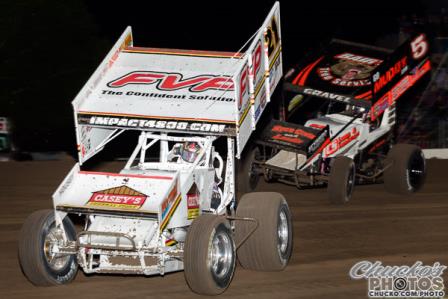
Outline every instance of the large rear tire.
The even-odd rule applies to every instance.
[[[336,204],[345,204],[349,202],[352,196],[353,191],[355,183],[355,165],[352,159],[344,156],[340,156],[335,158],[331,167],[329,180],[327,189],[329,198],[331,203]]]
[[[185,278],[191,290],[199,294],[208,295],[215,295],[223,293],[230,284],[234,273],[236,256],[234,243],[229,223],[224,217],[209,214],[205,214],[200,216],[193,222],[189,228],[185,244],[184,253],[184,272]]]
[[[409,144],[396,144],[389,152],[385,161],[384,184],[387,191],[392,193],[405,195],[413,193],[419,190],[424,184],[426,176],[426,164],[423,152],[418,146]]]
[[[247,269],[263,271],[279,271],[285,268],[291,256],[293,247],[293,239],[291,214],[287,203],[285,199],[281,194],[273,192],[257,192],[245,194],[240,201],[236,213],[237,217],[255,218],[258,222],[258,227],[242,244],[237,251],[238,260],[243,267]],[[239,242],[243,241],[253,229],[256,224],[251,221],[236,220],[235,225],[235,239]]]
[[[63,231],[56,226],[55,215],[53,210],[40,210],[33,213],[27,218],[22,227],[19,238],[18,254],[21,267],[23,272],[29,281],[37,286],[46,286],[66,284],[72,281],[75,277],[77,272],[78,266],[75,255],[65,255],[52,252],[52,247],[56,244],[64,244],[63,235]],[[68,240],[73,241],[76,237],[76,232],[73,224],[69,218],[65,217],[63,220],[64,229]]]
[[[254,191],[259,183],[260,175],[254,171],[254,162],[260,154],[259,148],[255,147],[248,151],[246,155],[245,154],[239,164],[238,162],[236,182],[237,187],[237,191],[243,194]]]

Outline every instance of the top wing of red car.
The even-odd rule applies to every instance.
[[[289,92],[341,102],[370,109],[372,107],[372,116],[377,116],[383,112],[386,106],[385,101],[390,104],[394,101],[427,72],[430,68],[428,52],[428,43],[424,34],[417,34],[412,36],[405,42],[394,50],[340,40],[333,40],[321,52],[288,71],[285,77],[284,89]],[[288,105],[292,98],[286,98],[286,107],[293,107]]]

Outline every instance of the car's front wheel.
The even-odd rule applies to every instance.
[[[331,203],[336,204],[345,204],[349,202],[352,196],[355,184],[355,166],[354,162],[351,158],[343,156],[335,157],[332,162],[328,184],[328,196]]]
[[[229,223],[224,217],[210,214],[205,214],[200,216],[193,222],[189,228],[185,244],[184,253],[184,272],[185,278],[192,291],[205,295],[216,295],[225,291],[229,285],[234,274],[236,257],[234,241],[232,235]]]
[[[24,274],[30,282],[37,286],[46,286],[66,284],[72,281],[75,277],[77,272],[78,266],[75,255],[69,254],[58,253],[57,247],[65,244],[64,237],[64,232],[67,240],[72,241],[76,239],[76,232],[73,224],[67,216],[63,220],[64,230],[63,230],[56,225],[54,210],[41,210],[33,213],[27,218],[22,227],[19,239],[19,261]]]

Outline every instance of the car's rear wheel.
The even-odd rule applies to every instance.
[[[237,251],[238,260],[243,267],[247,269],[263,271],[279,271],[285,268],[292,254],[293,240],[292,223],[291,214],[287,203],[285,199],[281,194],[273,192],[256,192],[245,194],[240,201],[236,213],[237,217],[252,218],[258,222],[258,226],[254,232],[253,230],[256,224],[251,221],[247,221],[237,220],[235,224],[235,239],[239,242],[244,241]]]
[[[260,156],[260,151],[258,147],[253,147],[255,148],[250,149],[240,162],[238,163],[237,172],[236,183],[237,187],[237,191],[242,194],[254,191],[259,183],[260,175],[255,170],[255,163],[256,159]]]
[[[64,244],[64,231],[56,225],[54,210],[41,210],[33,213],[27,218],[22,227],[19,239],[19,261],[23,272],[29,281],[37,286],[45,286],[65,284],[71,282],[75,277],[77,272],[78,266],[75,255],[58,253],[56,248]],[[72,241],[76,239],[76,232],[73,224],[69,218],[65,217],[63,221],[64,228],[67,240]]]
[[[409,144],[396,144],[389,152],[385,161],[384,182],[386,190],[392,193],[400,194],[404,195],[413,193],[419,190],[424,184],[426,176],[426,163],[423,152],[418,146]]]
[[[331,203],[336,204],[345,204],[349,202],[351,198],[354,189],[355,181],[355,166],[354,162],[351,158],[343,156],[338,157],[334,158],[331,167],[327,191],[328,189],[328,195]]]
[[[184,253],[184,272],[185,278],[192,291],[205,295],[216,295],[225,291],[230,283],[234,273],[236,256],[234,243],[229,223],[224,217],[215,215],[205,214],[198,217],[189,228],[185,244]]]

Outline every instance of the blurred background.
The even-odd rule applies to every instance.
[[[0,100],[0,152],[5,160],[12,155],[16,160],[47,157],[52,153],[67,152],[74,156],[76,148],[73,114],[71,102],[128,24],[133,27],[135,46],[232,51],[237,51],[259,27],[274,1],[260,1],[244,4],[240,1],[216,2],[184,1],[180,3],[168,1],[143,1],[35,0],[0,1],[0,39],[1,79]],[[431,42],[433,69],[432,73],[400,99],[398,136],[401,141],[415,143],[425,148],[448,148],[448,1],[378,1],[361,4],[357,3],[313,0],[305,3],[297,1],[281,1],[281,26],[283,45],[283,60],[285,72],[293,64],[297,63],[309,52],[324,45],[332,37],[394,48],[410,30],[425,30]]]

